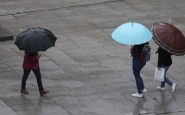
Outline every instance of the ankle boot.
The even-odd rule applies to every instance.
[[[50,92],[47,90],[41,90],[40,92],[40,96],[44,96],[46,94]]]
[[[29,94],[29,92],[25,89],[21,89],[20,93],[21,92],[23,94]]]

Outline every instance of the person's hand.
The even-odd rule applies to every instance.
[[[39,59],[41,56],[41,54],[38,54]]]

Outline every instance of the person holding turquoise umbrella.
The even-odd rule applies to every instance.
[[[119,43],[129,45],[131,45],[131,49],[132,63],[132,67],[133,73],[136,83],[137,88],[137,92],[131,95],[134,97],[143,97],[143,92],[147,92],[147,90],[145,88],[142,78],[140,74],[140,72],[145,65],[147,60],[146,59],[147,56],[142,52],[146,51],[144,50],[151,47],[149,47],[149,42],[152,38],[152,33],[143,25],[138,23],[133,22],[127,23],[123,24],[114,30],[112,34],[112,38]],[[150,50],[147,51],[149,51],[148,53],[149,55]]]

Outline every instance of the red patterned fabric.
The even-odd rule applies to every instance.
[[[178,28],[173,25],[163,22],[159,22],[155,24],[151,28],[154,36],[153,38],[156,43],[157,44],[162,48],[168,52],[170,53],[178,56],[179,55],[184,55],[185,53],[185,38],[183,34]]]

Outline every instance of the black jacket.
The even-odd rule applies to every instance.
[[[166,51],[160,47],[159,47],[156,53],[158,53],[158,67],[161,67],[162,65],[166,66],[170,66],[172,63],[172,61],[171,54]]]
[[[131,49],[131,56],[135,58],[139,58],[140,55],[142,51],[145,44],[149,44],[147,43],[149,42],[138,45],[133,45]]]

